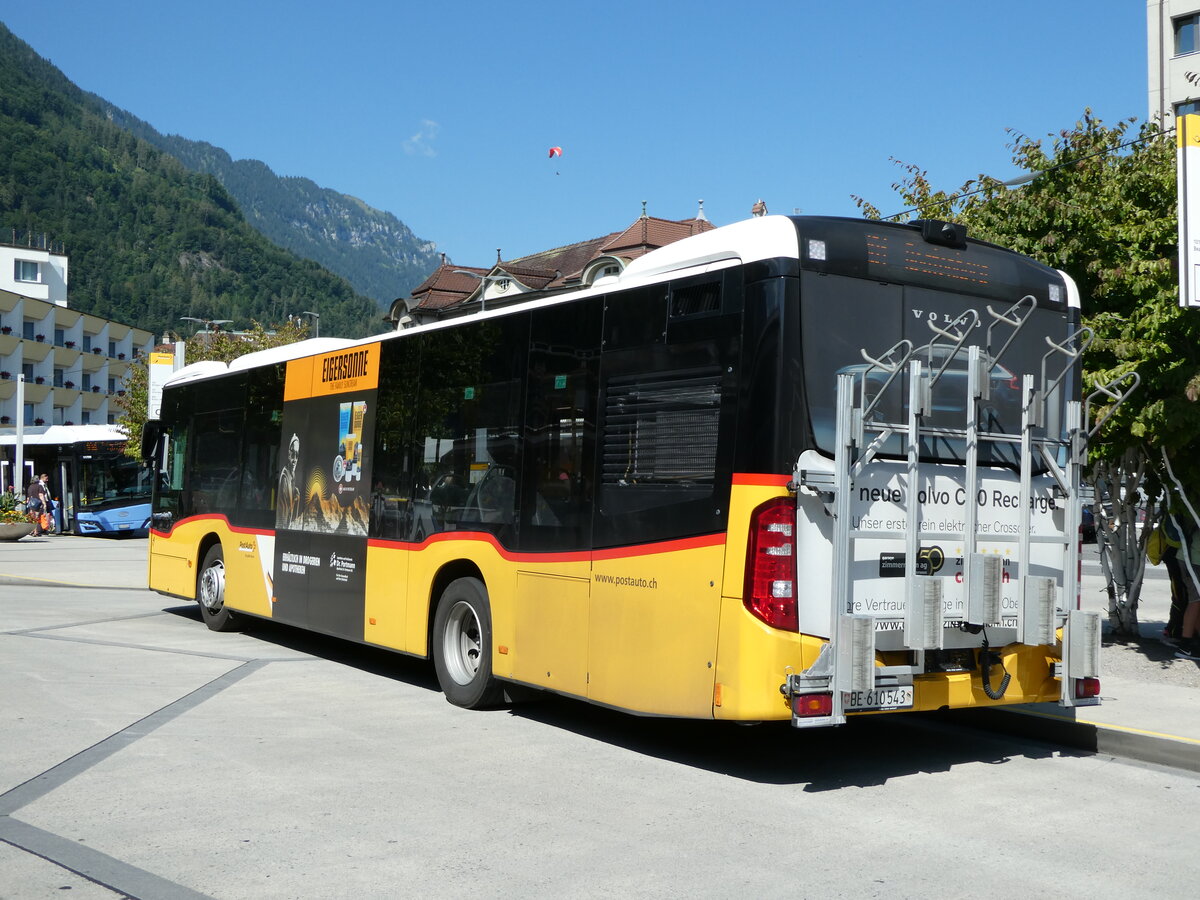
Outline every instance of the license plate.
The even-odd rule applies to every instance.
[[[132,525],[128,523],[122,523],[118,525],[118,529],[131,529]]]
[[[912,708],[914,700],[913,685],[901,686],[845,693],[844,698],[844,708],[846,712],[852,712],[874,710],[895,710]]]

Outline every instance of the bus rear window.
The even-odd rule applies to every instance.
[[[860,391],[864,378],[869,397],[881,392],[889,374],[865,358],[864,353],[878,360],[900,341],[909,340],[913,346],[912,359],[941,375],[935,384],[925,425],[961,430],[965,423],[967,403],[967,347],[987,344],[988,302],[947,292],[834,276],[803,274],[801,288],[803,365],[811,426],[819,450],[832,454],[835,448],[835,407],[838,375],[852,374]],[[1022,375],[1031,374],[1039,381],[1047,337],[1060,342],[1073,329],[1066,311],[1037,309],[1025,325],[1021,336],[988,372],[990,397],[979,402],[976,424],[982,432],[1018,434],[1022,427]],[[884,392],[870,417],[875,422],[905,423],[909,385],[906,367]],[[965,453],[960,439],[927,438],[921,449],[922,458],[961,463]],[[933,325],[947,330],[966,309],[976,309],[981,322],[959,349],[929,326]],[[980,446],[980,462],[1016,465],[1012,445],[984,442]],[[1051,395],[1046,422],[1052,433],[1062,432],[1062,389]],[[898,435],[885,444],[884,454],[899,455],[906,451]],[[1053,375],[1065,364],[1061,356],[1050,368]],[[994,342],[1001,345],[1012,331],[1006,329]],[[993,300],[992,308],[1000,313],[1007,307]]]

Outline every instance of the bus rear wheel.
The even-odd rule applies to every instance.
[[[222,546],[218,543],[210,547],[205,556],[197,580],[197,596],[202,618],[209,629],[220,632],[226,632],[240,630],[241,622],[238,616],[224,605],[225,595],[225,571]]]
[[[492,676],[492,645],[490,611],[486,587],[479,579],[467,577],[454,580],[442,594],[435,616],[431,651],[439,684],[449,702],[465,708],[476,709],[496,705],[502,698],[502,689]]]

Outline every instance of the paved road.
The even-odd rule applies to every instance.
[[[499,897],[958,896],[1034,895],[1193,898],[1196,881],[1179,843],[1194,832],[1200,792],[1197,776],[910,717],[879,717],[823,732],[639,719],[561,699],[479,714],[447,705],[424,663],[266,625],[245,636],[207,632],[194,609],[135,587],[146,543],[63,538],[55,549],[0,545],[0,729],[0,897],[60,897],[227,898]],[[115,586],[62,588],[55,580]]]

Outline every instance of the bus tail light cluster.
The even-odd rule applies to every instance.
[[[795,716],[802,718],[831,716],[833,711],[832,693],[827,693],[797,694],[793,700],[793,711]]]
[[[751,517],[743,598],[744,605],[755,616],[770,626],[783,630],[798,631],[798,617],[796,596],[795,503],[791,498],[776,498],[756,507]]]

